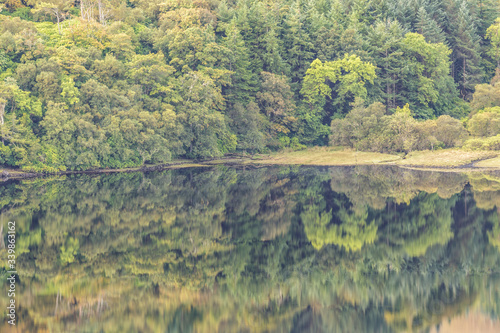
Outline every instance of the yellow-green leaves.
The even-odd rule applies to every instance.
[[[450,65],[449,56],[451,52],[444,44],[440,43],[439,44],[427,43],[424,36],[416,33],[408,33],[402,40],[404,54],[407,58],[407,62],[408,74],[415,77],[413,85],[418,90],[418,102],[426,107],[431,103],[437,102],[439,97],[439,81],[448,75]]]
[[[129,70],[127,74],[128,78],[132,80],[133,83],[140,85],[145,95],[150,95],[154,96],[157,95],[164,96],[173,95],[169,83],[169,77],[175,72],[174,68],[166,64],[163,53],[160,52],[156,54],[140,55],[135,55],[132,59]]]
[[[489,27],[486,32],[486,38],[490,40],[491,46],[491,48],[489,52],[489,55],[494,58],[497,62],[497,66],[500,66],[500,18],[497,18],[497,19],[494,24]]]
[[[301,92],[308,103],[316,103],[325,97],[332,98],[332,84],[339,83],[337,92],[341,97],[350,94],[356,97],[366,97],[366,92],[365,83],[368,82],[372,83],[376,76],[375,71],[375,66],[370,63],[362,61],[358,56],[346,54],[343,59],[324,63],[317,59],[313,61],[310,67],[306,72]]]
[[[338,224],[332,223],[332,212],[319,212],[319,206],[312,205],[300,215],[304,225],[306,234],[312,245],[319,251],[325,245],[333,244],[348,251],[359,251],[366,244],[371,244],[377,239],[377,225],[373,223],[367,225],[368,214],[366,210],[359,212],[355,212],[342,208],[335,214],[342,223]]]
[[[66,103],[70,106],[77,104],[79,101],[79,92],[75,85],[73,78],[69,77],[65,77],[62,81],[61,85],[62,89],[61,96]]]

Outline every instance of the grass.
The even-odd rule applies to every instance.
[[[480,161],[495,158],[498,156],[498,152],[490,151],[468,151],[456,149],[442,149],[444,150],[430,151],[416,151],[409,154],[406,158],[395,163],[399,165],[419,167],[442,167],[446,168],[455,167],[461,167],[476,161]],[[499,167],[500,163],[495,166]]]
[[[485,167],[489,168],[493,167],[496,168],[500,168],[500,156],[497,157],[488,159],[475,163],[475,166],[480,167]]]
[[[470,171],[481,170],[477,168],[493,168],[500,169],[500,152],[490,151],[468,151],[457,149],[448,149],[432,151],[420,151],[412,152],[403,159],[397,155],[346,150],[341,147],[314,147],[299,151],[286,151],[265,155],[255,156],[251,159],[242,158],[224,159],[195,163],[189,160],[175,160],[163,169],[174,169],[194,167],[206,167],[223,164],[252,164],[275,165],[299,165],[322,166],[348,166],[377,164],[382,165],[397,165],[407,167],[426,169],[438,169],[464,172],[464,167],[474,162],[474,166],[468,166]],[[114,169],[103,169],[94,171],[105,173],[110,172],[122,172],[140,171],[141,167],[134,168]],[[23,175],[24,171],[8,168],[0,168],[0,173],[5,170],[11,174],[10,178],[15,178]],[[153,168],[154,165],[147,165]]]
[[[6,167],[0,167],[0,173],[4,172],[5,171],[12,175],[20,174],[24,174],[25,172],[19,169],[14,169]]]
[[[168,165],[160,164],[154,164],[135,167],[124,168],[108,169],[85,170],[83,171],[73,171],[57,172],[60,174],[87,173],[105,173],[128,172],[140,171],[144,168],[162,166],[162,169],[178,169],[196,167],[209,167],[210,165],[195,163],[189,160],[173,160]],[[15,169],[0,167],[0,174],[4,171],[9,172],[9,178],[18,178],[23,176],[29,173],[24,171],[20,169]]]
[[[164,168],[167,169],[180,169],[184,168],[199,167],[209,167],[209,165],[200,164],[194,163],[187,163],[185,164],[181,164],[171,165],[167,167]]]
[[[392,162],[400,160],[400,156],[394,155],[370,152],[340,151],[333,147],[317,147],[299,151],[283,152],[270,155],[257,160],[254,160],[250,163],[260,164],[293,165],[291,164],[300,165],[334,166],[359,165],[378,164]]]

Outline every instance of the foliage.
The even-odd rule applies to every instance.
[[[255,153],[286,148],[301,149],[306,145],[328,145],[328,140],[364,150],[409,152],[418,149],[459,146],[464,139],[464,132],[456,121],[441,116],[465,118],[471,109],[469,129],[475,133],[479,117],[472,118],[480,110],[500,105],[499,96],[498,18],[500,11],[495,1],[430,1],[270,0],[202,1],[86,0],[76,1],[56,0],[34,1],[3,0],[0,22],[0,121],[2,128],[1,163],[6,166],[45,171],[115,168],[165,162],[173,158],[213,158],[234,152]],[[355,99],[363,99],[370,107],[363,109]],[[487,129],[482,135],[495,135],[495,129]]]
[[[475,150],[500,150],[500,135],[496,135],[496,136],[484,138],[474,138],[470,139],[465,142],[463,147],[466,149]]]
[[[92,175],[66,175],[6,182],[0,184],[0,232],[5,236],[6,221],[16,219],[16,239],[17,269],[16,300],[23,304],[22,330],[32,332],[49,327],[54,330],[157,331],[192,328],[196,331],[220,331],[230,327],[258,332],[319,328],[329,331],[366,331],[375,327],[383,331],[396,330],[407,313],[422,320],[410,320],[405,325],[415,330],[429,330],[438,323],[455,318],[474,305],[476,311],[498,319],[499,287],[498,212],[500,183],[495,174],[427,172],[384,166],[321,168],[286,168],[192,168],[143,173],[138,172]],[[1,288],[6,287],[6,270],[3,266]],[[0,248],[0,256],[6,264],[8,251]],[[1,306],[7,306],[5,297],[0,299]],[[315,314],[305,309],[314,307]]]
[[[412,113],[408,106],[397,108],[393,115],[385,115],[385,107],[380,103],[375,103],[365,108],[362,100],[358,100],[344,119],[334,119],[331,125],[332,133],[330,137],[330,145],[346,145],[359,150],[385,152],[410,152],[414,150],[421,150],[448,147],[460,147],[468,135],[466,130],[460,121],[446,115],[441,116],[435,120],[418,121],[412,117]]]
[[[469,119],[467,126],[468,126],[468,130],[473,136],[478,137],[489,137],[494,136],[500,134],[500,107],[491,108],[482,110],[482,112],[478,112]]]

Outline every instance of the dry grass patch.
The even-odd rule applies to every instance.
[[[257,160],[252,161],[252,163],[261,164],[292,165],[305,165],[328,166],[364,165],[371,164],[376,164],[392,162],[399,160],[400,156],[379,153],[367,152],[343,151],[333,148],[322,147],[320,148],[312,148],[300,151],[284,152],[279,153]]]
[[[498,156],[498,152],[486,151],[467,151],[455,149],[444,149],[446,150],[428,151],[416,151],[411,153],[404,159],[397,162],[397,164],[409,166],[434,167],[460,167],[471,163],[477,161],[494,158]]]
[[[0,173],[5,172],[3,171],[7,172],[12,175],[17,175],[24,174],[25,172],[19,169],[4,168],[0,168]]]
[[[500,156],[497,157],[488,159],[480,161],[476,163],[475,162],[475,166],[480,167],[496,168],[500,168]]]
[[[167,166],[166,169],[180,169],[184,168],[199,167],[209,167],[209,165],[200,164],[194,163],[187,163],[185,164],[178,164]]]

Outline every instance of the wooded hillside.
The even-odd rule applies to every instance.
[[[305,145],[348,145],[364,150],[406,152],[413,150],[465,145],[472,149],[500,149],[500,20],[500,3],[496,0],[201,0],[92,0],[70,1],[0,0],[0,164],[37,171],[78,170],[93,168],[118,168],[165,162],[173,158],[212,158],[236,151],[253,153],[286,148],[299,149]],[[354,136],[348,122],[353,119],[358,131]],[[445,127],[449,134],[438,134]]]

